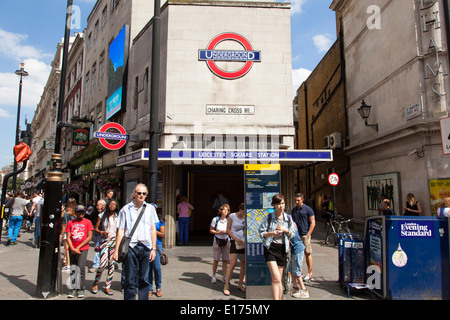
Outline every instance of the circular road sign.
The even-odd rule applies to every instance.
[[[104,125],[98,131],[94,133],[94,137],[99,139],[100,144],[104,147],[110,150],[117,150],[121,148],[125,145],[127,140],[129,139],[129,135],[126,134],[126,131],[120,124],[111,122]],[[118,140],[118,143],[110,143],[106,140]],[[119,133],[113,132],[108,132],[109,129],[114,129],[119,131]]]
[[[237,79],[247,74],[251,68],[254,62],[260,62],[260,51],[255,51],[250,43],[246,38],[239,34],[231,32],[227,32],[218,35],[212,39],[205,50],[200,50],[200,60],[205,60],[211,71],[216,75],[224,79],[231,80]],[[243,51],[221,50],[216,50],[216,46],[223,41],[234,41],[240,44],[244,49]],[[231,71],[227,71],[220,68],[215,61],[245,62],[243,66],[237,70]]]
[[[339,178],[338,174],[334,173],[332,173],[328,176],[328,180],[329,184],[333,186],[337,186],[339,182]]]

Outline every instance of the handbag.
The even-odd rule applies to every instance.
[[[218,238],[219,237],[214,237],[216,242],[219,247],[221,247],[226,246],[228,242],[228,238],[224,239]]]
[[[135,231],[144,212],[146,208],[145,204],[144,204],[142,209],[128,237],[123,237],[120,243],[118,251],[118,257],[117,262],[121,263],[122,262],[124,261],[127,256],[131,239]]]
[[[167,265],[169,261],[168,262],[168,258],[167,255],[161,252],[158,246],[156,248],[158,251],[160,255],[160,259],[161,265]]]

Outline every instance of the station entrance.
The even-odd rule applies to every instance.
[[[190,237],[211,237],[209,231],[211,220],[217,215],[217,211],[213,209],[213,205],[218,193],[222,193],[227,199],[230,206],[231,213],[237,212],[240,203],[245,202],[244,183],[244,173],[243,166],[194,166],[184,168],[182,193],[188,198],[188,200],[195,208],[192,212],[190,224]]]

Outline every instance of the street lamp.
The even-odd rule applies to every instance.
[[[361,117],[365,122],[365,125],[370,127],[374,127],[378,132],[378,124],[368,124],[368,119],[370,115],[371,109],[372,106],[366,104],[364,100],[362,100],[362,102],[361,107],[357,109]]]
[[[15,71],[15,74],[19,76],[20,78],[19,85],[18,106],[17,115],[16,130],[15,141],[15,145],[19,145],[20,127],[20,112],[21,108],[22,86],[22,81],[23,77],[25,77],[29,75],[24,69],[24,63],[21,63],[20,68],[20,69]],[[12,185],[12,189],[15,190],[16,188],[16,175],[13,176]],[[17,163],[15,159],[14,157],[14,159],[13,172],[17,171]]]

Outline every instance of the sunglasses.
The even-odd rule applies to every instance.
[[[147,194],[147,192],[136,192],[136,194],[140,196],[141,195],[146,196]]]

